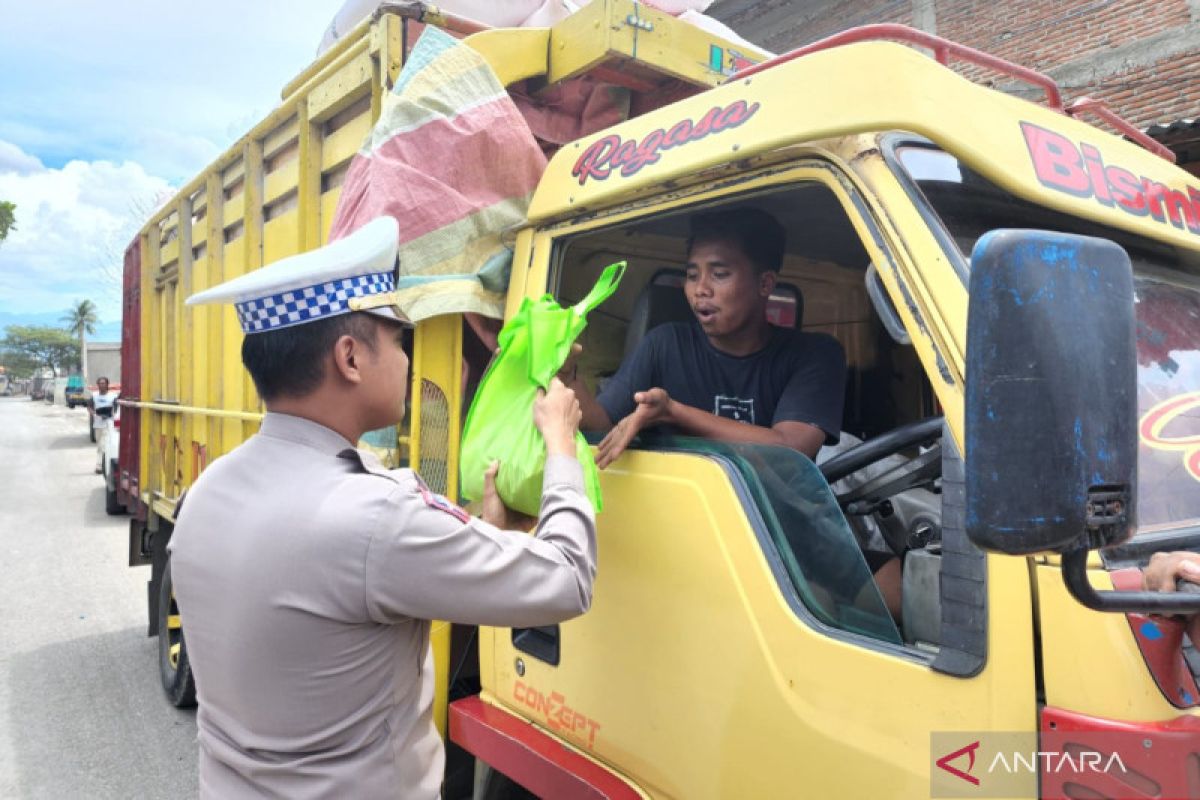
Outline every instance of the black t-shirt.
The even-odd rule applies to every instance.
[[[774,327],[768,344],[761,351],[745,356],[732,356],[715,349],[696,323],[669,323],[652,329],[596,398],[614,424],[634,410],[633,393],[660,386],[677,402],[720,416],[767,427],[783,421],[797,421],[815,425],[825,432],[827,445],[839,441],[845,387],[846,359],[841,345],[833,336]]]

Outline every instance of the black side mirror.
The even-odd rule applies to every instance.
[[[982,236],[972,253],[966,372],[966,527],[971,540],[983,549],[1018,554],[1108,546],[1128,539],[1135,521],[1136,446],[1136,368],[1132,270],[1125,250],[1107,240],[1041,231],[999,230]]]
[[[982,549],[1017,555],[1045,552],[1061,553],[1065,584],[1080,603],[1099,610],[1168,613],[1200,611],[1200,596],[1140,592],[1096,592],[1086,580],[1087,551],[1124,542],[1133,532],[1136,518],[1137,436],[1135,323],[1132,270],[1128,254],[1112,241],[1047,231],[997,230],[982,236],[972,253],[966,368],[966,530],[971,540]]]

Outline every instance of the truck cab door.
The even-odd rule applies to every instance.
[[[986,577],[986,598],[973,621],[953,620],[963,607],[944,605],[942,624],[975,626],[987,651],[967,669],[946,665],[954,643],[909,642],[883,609],[858,542],[818,467],[801,454],[781,448],[663,438],[632,449],[601,474],[605,508],[598,518],[599,557],[593,608],[582,617],[535,634],[505,629],[480,630],[483,696],[616,771],[654,797],[922,796],[937,773],[959,779],[935,763],[973,741],[972,731],[1036,731],[1037,713],[1029,579],[1024,562],[973,553]],[[900,292],[914,267],[864,189],[836,162],[814,158],[745,178],[734,190],[703,187],[527,233],[518,242],[513,293],[555,292],[565,303],[612,259],[630,261],[622,289],[585,335],[583,368],[600,377],[618,361],[632,298],[657,270],[682,265],[687,215],[723,203],[747,202],[776,212],[797,242],[810,241],[811,252],[790,251],[782,276],[806,293],[803,325],[837,335],[853,362],[882,330],[866,294],[863,275],[870,264],[886,265],[891,303],[911,306],[905,320],[932,308]],[[923,344],[909,362],[917,370],[937,374],[937,345],[913,325],[908,333]],[[956,590],[942,560],[943,596]],[[942,407],[959,409],[962,401],[947,397]]]

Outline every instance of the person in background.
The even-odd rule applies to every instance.
[[[110,391],[110,383],[108,377],[100,377],[97,382],[97,391],[91,393],[88,402],[88,408],[91,426],[93,430],[96,444],[97,462],[94,470],[98,474],[103,473],[103,466],[106,440],[110,427],[110,421],[114,414],[119,394],[114,391]]]

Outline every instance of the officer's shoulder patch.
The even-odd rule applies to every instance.
[[[424,502],[427,506],[451,515],[464,524],[469,522],[471,517],[465,510],[442,495],[432,491],[417,474],[413,473],[416,480],[418,489]]]

